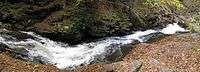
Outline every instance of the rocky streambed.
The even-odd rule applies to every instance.
[[[129,53],[123,58],[120,61],[107,64],[103,63],[91,64],[93,65],[80,66],[73,70],[64,70],[64,72],[106,72],[110,71],[115,72],[138,72],[136,71],[144,72],[149,71],[158,72],[162,71],[163,72],[174,72],[178,71],[182,72],[186,71],[191,72],[198,72],[198,71],[200,67],[200,39],[200,35],[196,33],[186,33],[182,34],[177,34],[165,37],[160,39],[154,40],[154,42],[142,43],[135,45],[131,45],[131,49]],[[19,71],[32,72],[36,70],[38,71],[55,72],[60,72],[60,70],[59,70],[54,67],[50,65],[44,66],[46,65],[37,64],[33,64],[17,59],[13,58],[9,53],[4,52],[0,54],[0,66],[1,64],[0,70],[4,72],[9,71],[13,71],[17,72]]]
[[[123,59],[129,52],[132,48],[131,46],[135,44],[146,42],[156,39],[160,37],[164,37],[167,35],[173,34],[179,32],[188,32],[188,30],[184,30],[186,29],[180,27],[177,23],[173,23],[175,24],[169,24],[166,28],[154,30],[138,31],[137,31],[133,34],[125,36],[117,37],[109,37],[100,39],[93,42],[88,43],[84,43],[72,46],[64,43],[60,42],[53,41],[47,38],[45,38],[32,32],[18,32],[5,30],[5,29],[1,30],[1,35],[0,39],[2,44],[1,51],[7,51],[9,50],[11,54],[14,58],[20,59],[34,63],[39,64],[52,64],[63,70],[70,69],[74,69],[75,67],[91,65],[92,64],[108,64],[118,62],[123,60]]]
[[[132,45],[132,50],[124,57],[122,61],[117,62],[109,64],[97,64],[80,67],[76,69],[73,71],[71,72],[199,72],[200,64],[200,35],[195,33],[187,33],[185,34],[177,34],[160,39],[150,43],[143,43],[133,46]]]
[[[148,71],[161,72],[159,71],[168,72],[174,72],[178,71],[185,72],[183,71],[194,72],[198,72],[200,65],[200,39],[200,35],[195,33],[187,33],[185,34],[178,34],[170,36],[168,36],[159,40],[157,40],[151,43],[142,43],[135,46],[132,46],[132,48],[128,55],[125,56],[122,61],[117,62],[109,64],[96,64],[85,66],[78,67],[77,69],[73,70],[73,72],[104,72],[108,71],[121,72],[136,71],[144,72]],[[55,69],[55,67],[40,65],[31,64],[17,59],[12,58],[9,54],[5,53],[1,53],[0,56],[0,70],[3,72],[9,71],[20,72],[18,71],[32,72],[36,69],[39,71],[44,71],[54,72],[58,71],[59,72],[59,70]],[[72,70],[69,70],[65,72],[69,72]]]

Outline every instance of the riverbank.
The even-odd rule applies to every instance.
[[[0,72],[59,72],[60,70],[54,66],[52,65],[46,65],[36,64],[32,64],[28,62],[23,61],[18,59],[12,58],[8,52],[2,52],[4,53],[0,53]]]
[[[111,64],[97,64],[79,67],[73,71],[71,72],[104,72],[108,71],[121,72],[137,71],[144,72],[148,71],[158,72],[162,71],[165,72],[174,72],[178,71],[182,72],[186,71],[193,72],[198,72],[200,67],[200,35],[196,34],[186,33],[188,34],[181,34],[169,36],[162,39],[156,40],[155,42],[149,43],[143,43],[133,46],[133,48],[131,52],[123,58],[123,61],[116,62]],[[23,71],[28,72],[38,71],[39,72],[43,71],[52,72],[59,72],[60,70],[55,67],[51,65],[43,65],[39,64],[39,65],[32,64],[10,57],[8,53],[1,53],[0,56],[0,70],[3,72],[9,71],[20,72],[18,71],[23,72]]]
[[[134,71],[147,72],[199,72],[200,64],[200,36],[197,34],[193,34],[187,33],[189,34],[183,34],[175,35],[163,38],[163,39],[150,43],[142,43],[135,46],[132,47],[134,47],[130,53],[124,57],[123,61],[117,63],[109,64],[101,64],[91,65],[83,67],[81,67],[75,70],[74,72],[104,72],[108,71],[119,72],[130,72]],[[137,61],[136,62],[136,63],[133,62]]]
[[[124,59],[125,61],[136,60],[143,62],[143,64],[140,70],[142,72],[161,72],[159,71],[166,72],[199,72],[200,64],[200,36],[196,34],[182,34],[180,35],[175,35],[168,37],[165,38],[152,43],[145,43],[137,45],[136,48],[133,49]]]

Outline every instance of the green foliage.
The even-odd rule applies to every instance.
[[[0,28],[11,28],[11,24],[3,24],[1,21],[0,23]]]
[[[185,7],[180,0],[146,0],[145,3],[147,5],[152,6],[150,7],[155,7],[168,6],[173,6],[177,9],[182,10],[180,9],[185,9]]]
[[[128,29],[128,26],[129,28],[132,24],[130,21],[130,20],[129,16],[125,13],[121,12],[117,11],[119,12],[115,11],[110,12],[109,14],[105,15],[99,15],[102,17],[101,20],[102,21],[106,24],[107,23],[112,23],[116,25],[113,25],[113,28],[117,29],[115,30],[124,29]]]
[[[145,3],[147,5],[153,6],[153,7],[161,5],[162,2],[163,4],[163,0],[146,0]]]
[[[75,0],[71,3],[73,3],[72,5],[68,6],[68,9],[66,9],[65,13],[63,13],[64,18],[61,24],[60,22],[59,25],[55,28],[59,29],[57,31],[61,32],[74,33],[79,33],[85,29],[86,24],[90,24],[92,22],[93,12],[94,11],[88,10],[88,8],[84,5],[84,1],[80,0]]]
[[[75,2],[73,3],[77,6],[84,0],[74,0]]]
[[[194,44],[196,43],[192,44],[192,50],[196,52],[200,52],[200,48],[199,44]]]
[[[28,9],[26,8],[30,6],[21,4],[15,5],[8,3],[4,3],[0,2],[0,11],[3,12],[14,15],[19,16],[23,15],[23,13],[26,12],[24,11]]]
[[[198,14],[193,15],[193,20],[192,18],[191,22],[188,23],[188,26],[190,30],[200,33],[200,12],[196,13]]]

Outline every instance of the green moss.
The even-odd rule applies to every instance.
[[[189,29],[194,32],[200,33],[200,8],[199,10],[200,5],[200,1],[198,0],[188,0],[190,1],[185,1],[184,3],[188,8],[187,12],[188,10],[188,14],[192,15],[189,17],[192,17],[188,19],[186,23],[187,23],[188,29]]]
[[[89,9],[84,5],[84,1],[80,0],[74,0],[71,2],[72,4],[68,6],[67,7],[64,12],[59,15],[63,15],[63,19],[62,21],[57,23],[55,28],[57,29],[55,31],[59,32],[72,33],[79,33],[84,29],[86,24],[90,24],[91,21],[92,23],[92,14],[93,14],[91,10],[87,10]]]
[[[182,4],[183,3],[179,0],[146,0],[144,4],[147,5],[149,5],[151,7],[155,7],[168,6],[173,6],[177,8],[175,9],[179,9],[179,10],[187,8]]]
[[[193,44],[192,47],[193,45],[192,49],[196,52],[200,52],[200,46],[197,44]]]
[[[129,26],[130,28],[133,24],[131,22],[128,14],[118,11],[114,11],[110,12],[108,14],[100,15],[99,14],[100,18],[99,21],[100,21],[105,24],[106,24],[110,25],[108,23],[114,24],[115,25],[111,25],[111,26],[113,30],[110,31],[108,30],[110,33],[111,34],[114,32],[121,30],[129,30],[130,29]]]
[[[21,4],[13,5],[15,4],[5,3],[0,2],[0,8],[1,12],[11,14],[17,16],[23,15],[26,10],[27,10],[29,6],[27,5]]]
[[[200,12],[196,13],[198,14],[193,15],[193,18],[188,24],[189,29],[192,31],[200,33]]]
[[[177,13],[184,13],[182,12],[186,11],[187,8],[184,6],[183,2],[182,2],[179,0],[144,0],[146,1],[142,2],[142,4],[137,3],[139,4],[138,6],[140,7],[136,7],[137,10],[136,11],[143,15],[142,17],[146,17],[144,16],[147,15],[153,13],[157,13],[161,15],[165,15],[164,14],[166,15],[173,14],[175,10]],[[162,14],[159,13],[162,12]]]
[[[4,28],[8,29],[11,28],[11,24],[5,24],[1,22],[0,23],[0,28]]]
[[[76,2],[74,3],[77,7],[83,0],[73,0]]]

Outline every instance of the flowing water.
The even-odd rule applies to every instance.
[[[65,68],[77,66],[83,64],[89,64],[93,61],[97,59],[102,59],[102,60],[106,58],[106,55],[114,53],[115,51],[120,49],[121,46],[128,44],[130,44],[137,40],[137,41],[142,42],[148,41],[148,39],[144,37],[146,37],[146,36],[154,33],[173,34],[177,32],[186,32],[189,30],[184,30],[186,29],[180,27],[178,24],[174,23],[175,24],[169,24],[166,28],[158,30],[154,30],[138,31],[133,34],[125,36],[119,37],[110,37],[93,42],[80,44],[72,46],[68,46],[70,45],[64,43],[58,42],[53,41],[47,38],[42,37],[32,32],[22,32],[35,37],[33,38],[29,38],[21,40],[17,40],[17,39],[18,38],[7,35],[8,36],[1,35],[0,38],[0,42],[7,45],[8,47],[13,49],[18,48],[23,48],[28,51],[28,55],[29,59],[32,59],[36,57],[40,57],[40,60],[44,61],[42,62],[53,64],[59,68],[63,69]]]

